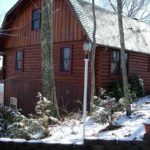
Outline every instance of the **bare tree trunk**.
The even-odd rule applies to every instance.
[[[96,31],[96,22],[95,7],[95,0],[92,0],[92,4],[93,16],[93,22],[94,20],[93,29],[93,41],[92,45],[91,60],[91,104],[95,103],[94,102],[95,87],[95,58],[96,44],[96,37],[95,39]],[[91,106],[93,105],[90,105],[90,109],[92,112],[92,107]]]
[[[53,115],[54,116],[58,118],[60,117],[58,109],[57,101],[56,96],[56,90],[54,78],[53,58],[53,51],[52,30],[52,1],[50,0],[42,0],[42,11],[41,28],[41,51],[42,71],[43,89],[43,94],[46,98],[52,102],[53,106],[51,107],[51,111]]]
[[[123,87],[124,95],[126,102],[126,109],[127,115],[130,115],[131,113],[131,111],[129,99],[128,85],[127,72],[126,65],[125,54],[125,50],[124,35],[123,25],[122,16],[122,0],[117,0],[118,12],[118,17],[119,29],[120,37],[121,53],[121,65],[122,71],[123,83]]]

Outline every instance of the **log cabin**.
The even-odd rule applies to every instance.
[[[37,100],[36,96],[38,92],[42,92],[41,52],[40,36],[41,18],[41,0],[19,0],[7,13],[3,22],[0,37],[0,47],[2,47],[4,54],[4,68],[3,79],[5,87],[4,90],[4,99],[5,105],[9,105],[13,100],[17,108],[21,108],[25,114],[33,112]],[[57,97],[60,105],[73,110],[76,106],[76,101],[82,101],[83,97],[84,71],[84,55],[83,46],[86,36],[92,41],[93,22],[92,11],[92,7],[90,3],[80,0],[53,0],[53,50],[54,66],[55,80],[57,92]],[[100,87],[107,89],[109,88],[109,82],[112,80],[116,80],[121,78],[120,63],[120,46],[117,14],[96,6],[96,19],[97,23],[96,38],[97,47],[96,48],[95,72],[96,82],[96,90]],[[131,18],[123,17],[124,31],[125,36],[126,56],[128,74],[136,74],[144,80],[145,91],[150,91],[150,26]],[[89,64],[88,96],[90,94],[90,62]]]

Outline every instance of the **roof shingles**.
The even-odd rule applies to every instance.
[[[97,44],[116,48],[120,48],[119,32],[118,25],[118,18],[117,14],[114,13],[106,10],[102,8],[96,6],[96,18],[97,22],[96,39]],[[134,51],[142,53],[146,53],[150,54],[150,26],[148,25],[133,19],[127,17],[123,17],[124,32],[125,38],[125,45],[127,50]],[[70,4],[72,7],[77,17],[90,39],[92,40],[93,25],[92,6],[90,3],[80,0],[69,0]]]

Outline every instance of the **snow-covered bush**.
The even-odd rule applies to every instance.
[[[92,116],[93,119],[97,122],[104,124],[108,122],[110,124],[111,124],[113,120],[113,116],[114,112],[116,112],[117,111],[119,107],[119,102],[118,104],[115,98],[112,98],[106,95],[105,90],[101,89],[100,92],[104,92],[98,95],[101,95],[101,97],[97,97],[95,100],[95,103],[93,107],[94,109]]]
[[[54,124],[59,122],[57,119],[52,116],[51,112],[51,108],[54,107],[52,104],[47,98],[43,97],[41,93],[38,93],[39,101],[38,100],[35,108],[35,109],[37,116],[43,125],[43,126],[48,127],[50,121],[51,125],[53,122]]]
[[[51,116],[51,111],[52,103],[48,100],[46,99],[48,98],[43,97],[41,93],[40,94],[39,92],[37,97],[39,98],[39,102],[38,100],[35,108],[36,114],[42,117],[45,116]]]
[[[40,123],[38,119],[31,119],[33,118],[27,120],[29,121],[26,123],[26,127],[25,128],[28,132],[29,134],[30,132],[30,138],[33,139],[40,139],[48,135],[47,134],[46,132],[45,134],[46,131],[44,126]]]
[[[6,106],[4,107],[3,108],[3,116],[2,114],[3,119],[7,120],[10,124],[15,122],[19,122],[27,118],[18,111],[20,110],[13,109],[7,106]]]
[[[38,95],[39,99],[35,108],[36,114],[37,115],[32,115],[31,113],[30,117],[27,117],[21,114],[22,113],[17,110],[9,107],[4,107],[2,111],[3,112],[0,116],[0,137],[20,138],[23,138],[28,140],[31,139],[40,139],[49,135],[49,124],[59,123],[59,121],[55,118],[51,116],[51,110],[50,112],[52,106],[50,101],[49,101],[45,98],[39,93]]]
[[[6,132],[8,136],[8,137],[13,138],[22,138],[28,140],[30,140],[31,139],[30,134],[26,128],[24,127],[26,127],[25,123],[21,122],[14,122],[16,123],[9,124],[7,128]]]
[[[23,115],[17,110],[13,109],[9,107],[4,107],[3,110],[3,114],[1,115],[0,122],[0,137],[20,138],[27,139],[27,140],[32,139],[40,139],[49,135],[49,129],[48,131],[50,117],[53,122],[56,122],[55,118],[52,118],[49,114],[48,107],[49,103],[46,99],[42,99],[45,101],[43,102],[38,102],[37,109],[39,105],[39,107],[38,116],[30,117],[26,117]]]
[[[19,138],[31,139],[30,138],[30,136],[27,130],[25,129],[26,123],[28,120],[28,118],[27,118],[23,115],[17,110],[13,109],[9,107],[4,107],[3,110],[1,121],[0,127],[1,127],[0,133],[1,137]]]
[[[6,131],[8,123],[8,121],[2,118],[0,120],[0,137],[6,137],[7,135]]]
[[[36,116],[38,123],[42,126],[43,126],[45,131],[43,132],[46,137],[49,133],[49,129],[48,131],[49,124],[54,124],[59,123],[58,119],[54,118],[51,113],[51,108],[53,107],[52,103],[48,100],[46,99],[48,98],[43,97],[41,93],[38,93],[39,102],[38,100],[35,108],[35,109],[37,116]]]

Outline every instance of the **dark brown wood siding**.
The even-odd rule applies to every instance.
[[[40,37],[40,30],[31,30],[32,22],[32,12],[34,9],[41,8],[41,4],[40,0],[35,0],[35,5],[30,1],[20,7],[15,11],[17,15],[12,22],[8,25],[6,25],[7,29],[10,29],[9,33],[10,35],[5,37],[3,46],[6,50],[5,61],[5,104],[9,105],[9,101],[10,97],[18,97],[18,108],[22,108],[26,114],[32,112],[33,112],[37,99],[36,96],[38,92],[41,92],[42,88],[41,60]],[[55,0],[53,7],[53,39],[54,43],[53,48],[54,59],[54,63],[55,79],[57,87],[57,96],[59,100],[59,104],[63,105],[67,108],[73,108],[78,105],[75,101],[79,100],[82,101],[83,89],[84,63],[84,59],[83,44],[84,34],[78,22],[71,9],[68,5],[67,0]],[[72,53],[71,72],[68,74],[60,72],[60,66],[59,62],[60,56],[60,48],[66,45],[70,45],[72,48]],[[23,71],[15,71],[15,64],[16,54],[17,50],[23,50],[24,54],[24,64]]]
[[[16,53],[18,49],[13,48],[11,49],[7,49],[5,58],[5,104],[9,105],[10,96],[11,97],[16,97],[18,101],[18,108],[21,108],[26,115],[27,111],[29,113],[33,112],[37,98],[36,97],[38,92],[41,92],[42,83],[41,78],[42,78],[41,71],[41,61],[40,48],[39,46],[36,46],[32,47],[25,47],[20,50],[23,50],[24,63],[23,70],[16,70],[15,67],[15,63]]]
[[[57,42],[61,42],[70,41],[83,40],[84,36],[83,31],[82,33],[81,27],[76,18],[71,9],[68,5],[67,0],[55,0],[54,2],[53,9],[54,7],[53,19],[54,17],[53,23],[54,23],[53,27],[53,31],[54,35],[53,38],[55,43]]]
[[[117,76],[113,75],[113,77],[110,73],[110,62],[111,52],[113,49],[106,48],[102,48],[98,47],[96,53],[96,89],[98,89],[100,87],[107,89],[109,89],[109,84],[111,80],[116,80],[121,79],[121,76]],[[128,75],[137,74],[140,78],[144,80],[144,84],[145,88],[146,91],[150,91],[150,76],[149,63],[150,55],[142,54],[133,52],[129,52],[128,54],[129,56],[128,73]]]
[[[131,52],[130,54],[129,52],[129,74],[135,74],[139,75],[140,78],[143,79],[144,83],[145,90],[149,92],[150,92],[150,69],[149,71],[150,63],[150,55],[142,54],[135,53]]]
[[[65,105],[68,105],[72,107],[73,106],[77,104],[74,102],[78,100],[82,101],[83,99],[83,93],[84,75],[84,51],[82,50],[83,48],[83,41],[75,41],[73,42],[68,42],[67,41],[66,46],[69,44],[72,48],[72,53],[71,72],[67,73],[63,72],[60,71],[59,65],[60,61],[59,62],[60,54],[60,48],[63,46],[65,46],[65,43],[60,43],[54,44],[54,65],[55,75],[55,79],[57,86],[58,97],[59,101],[65,100]],[[90,85],[90,72],[89,75],[89,84],[87,85]],[[89,64],[89,71],[90,69],[90,62]],[[71,104],[72,102],[72,105]]]
[[[17,48],[29,46],[34,45],[36,45],[40,43],[40,30],[32,30],[32,12],[34,9],[41,8],[41,5],[39,0],[36,0],[34,1],[35,5],[33,5],[33,3],[31,1],[26,3],[23,7],[20,8],[20,7],[16,10],[17,12],[16,16],[11,15],[10,17],[10,21],[13,17],[13,22],[8,25],[7,26],[7,22],[9,22],[9,20],[6,21],[6,26],[9,32],[8,33],[9,35],[5,37],[5,42],[4,40],[5,46],[5,48]]]

